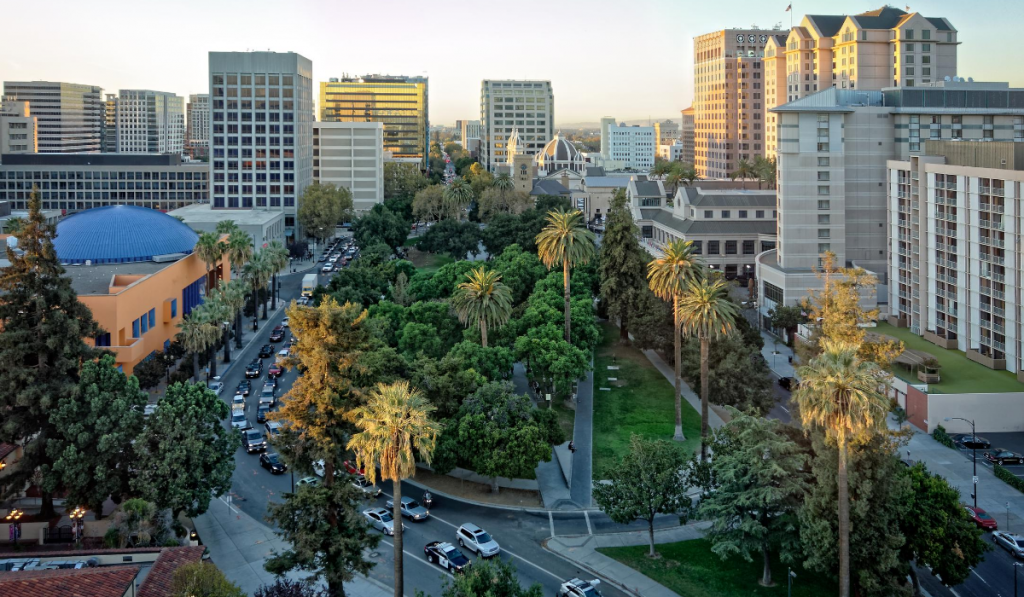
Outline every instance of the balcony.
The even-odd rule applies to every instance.
[[[940,212],[936,214],[936,219],[952,222],[957,222],[956,214],[949,213],[945,212]]]
[[[991,270],[987,271],[983,271],[981,275],[984,278],[990,279],[997,282],[1005,283],[1005,275],[1000,273],[993,272]]]
[[[993,263],[1001,265],[1005,264],[1005,258],[1001,256],[993,255],[984,253],[980,253],[980,258],[981,260],[989,263]]]
[[[1003,214],[1005,211],[1005,205],[993,203],[981,202],[979,205],[979,209],[982,211],[987,211],[995,213]]]
[[[1004,239],[997,238],[983,235],[979,237],[979,242],[982,244],[996,247],[1000,248],[1004,248],[1005,244]]]
[[[986,286],[980,286],[980,292],[988,296],[1001,300],[1005,300],[1005,292],[1000,290],[996,290]]]
[[[985,219],[979,219],[979,226],[983,228],[987,228],[995,230],[1004,230],[1004,225],[1002,221],[998,221]]]

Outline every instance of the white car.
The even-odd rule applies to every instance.
[[[220,382],[210,382],[208,385],[209,389],[215,392],[218,396],[222,394],[224,387],[224,383]]]
[[[314,474],[320,477],[325,477],[325,464],[323,459],[312,462],[312,467]]]
[[[1014,533],[1003,531],[994,531],[992,535],[993,542],[997,545],[1005,549],[1017,558],[1024,558],[1024,536]]]
[[[466,548],[485,558],[498,555],[500,551],[500,546],[488,533],[476,525],[471,523],[464,523],[456,532],[458,543],[460,547]]]
[[[241,394],[234,394],[232,401],[232,410],[244,410],[245,404],[245,397]]]
[[[290,350],[289,348],[285,348],[283,349],[277,353],[277,359],[280,360],[287,359],[290,354]]]
[[[573,578],[563,583],[556,595],[558,597],[601,597],[601,593],[595,588],[601,582],[596,579],[588,581],[582,580],[578,578]]]
[[[364,516],[374,528],[380,530],[384,535],[394,536],[394,520],[391,513],[387,509],[381,508],[371,508],[363,511]],[[402,527],[404,532],[406,528],[403,523]]]
[[[281,323],[282,327],[289,328],[289,317],[285,316],[287,317],[284,317]]]
[[[323,266],[321,270],[321,273],[330,273],[333,271],[333,267],[332,263],[327,265]]]
[[[144,406],[143,413],[144,417],[147,417],[155,413],[158,405],[156,404],[147,404]]]
[[[231,419],[231,424],[232,428],[243,430],[251,429],[252,427],[243,411],[233,411]]]

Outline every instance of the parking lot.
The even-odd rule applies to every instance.
[[[991,443],[993,449],[1001,448],[1024,455],[1024,432],[1007,432],[977,434]],[[957,444],[958,449],[968,460],[972,459],[974,450],[967,448],[960,444],[960,439],[966,434],[950,434]],[[985,449],[976,449],[978,466],[984,466],[991,469],[993,465],[984,457]],[[1024,465],[1004,465],[1004,467],[1018,477],[1024,479]]]

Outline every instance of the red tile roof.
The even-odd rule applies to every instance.
[[[134,582],[140,568],[136,566],[107,567],[79,569],[12,572],[0,575],[0,596],[63,597],[123,597]]]
[[[17,445],[8,443],[0,443],[0,460],[7,457],[11,453],[17,449]]]
[[[201,561],[205,548],[201,546],[194,547],[176,547],[163,549],[160,555],[147,575],[138,593],[138,597],[171,597],[171,584],[175,570],[184,565]]]

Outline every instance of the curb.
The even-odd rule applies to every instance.
[[[598,509],[558,510],[539,508],[533,508],[503,505],[477,501],[459,497],[455,497],[417,482],[412,478],[408,478],[403,481],[405,481],[418,488],[428,490],[435,494],[443,497],[449,500],[470,504],[476,506],[516,512],[521,512],[535,514],[542,514],[568,512],[602,512]]]
[[[603,574],[598,572],[583,562],[572,559],[557,552],[548,547],[548,541],[556,537],[549,537],[541,542],[544,549],[553,555],[560,558],[574,567],[585,570],[596,577],[629,595],[634,595],[641,597],[641,594],[629,588],[617,581]]]

